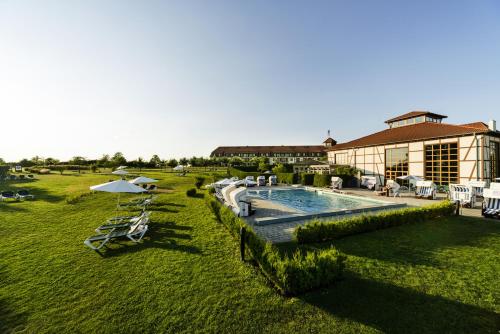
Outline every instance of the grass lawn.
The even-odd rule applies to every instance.
[[[30,188],[37,197],[35,201],[0,203],[0,332],[44,333],[49,332],[88,332],[111,333],[159,332],[186,333],[198,332],[257,333],[330,332],[465,333],[497,333],[499,328],[500,264],[500,221],[460,218],[403,226],[348,238],[332,243],[348,256],[345,279],[333,287],[294,298],[285,298],[277,295],[264,278],[252,265],[240,262],[238,243],[212,217],[202,198],[187,198],[184,191],[193,186],[193,176],[181,177],[169,173],[145,172],[144,175],[162,179],[158,186],[169,191],[160,195],[153,211],[150,228],[143,242],[137,245],[126,241],[111,244],[104,258],[82,245],[85,238],[94,234],[94,229],[112,215],[116,202],[116,195],[101,193],[83,198],[77,204],[66,204],[66,195],[87,191],[88,186],[117,178],[96,174],[39,176],[37,182],[15,183],[9,188]],[[289,244],[282,247],[285,252],[297,246]],[[320,244],[307,247],[328,247],[332,244]]]

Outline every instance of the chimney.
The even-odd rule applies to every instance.
[[[488,126],[489,130],[493,131],[497,131],[496,124],[496,120],[490,120]]]

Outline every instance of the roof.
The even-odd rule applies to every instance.
[[[336,143],[336,142],[333,138],[329,137],[322,143],[332,143],[334,146]]]
[[[476,133],[491,133],[500,137],[500,132],[494,132],[490,131],[485,123],[479,122],[460,125],[454,125],[442,123],[424,122],[402,127],[397,127],[384,130],[349,142],[338,144],[328,149],[330,151],[334,151],[353,148],[389,144],[446,137],[468,135]]]
[[[385,123],[391,123],[393,122],[407,119],[420,116],[429,116],[433,118],[438,118],[440,119],[447,118],[447,116],[434,113],[427,111],[414,111],[407,113],[385,121]]]
[[[225,146],[217,147],[210,155],[221,154],[238,154],[251,153],[249,154],[264,153],[324,153],[326,148],[322,145],[313,145],[309,146]]]

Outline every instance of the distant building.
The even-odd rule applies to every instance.
[[[218,147],[212,152],[210,156],[217,159],[226,158],[238,157],[245,161],[249,161],[253,158],[258,157],[264,157],[268,158],[270,164],[280,163],[293,164],[308,160],[326,158],[327,154],[326,150],[331,146],[336,144],[336,141],[329,137],[323,142],[323,145],[301,146],[224,146]]]
[[[410,175],[418,176],[427,180],[431,180],[440,185],[447,185],[451,183],[465,183],[470,180],[482,180],[489,181],[500,176],[500,133],[496,128],[496,121],[491,121],[487,124],[480,122],[459,125],[447,124],[442,122],[447,116],[437,114],[426,111],[415,111],[387,120],[388,129],[344,143],[331,145],[328,149],[328,159],[330,164],[352,166],[362,171],[366,175],[372,175],[377,177],[379,184],[385,184],[386,179],[395,179],[399,176]]]
[[[308,160],[297,162],[293,165],[293,172],[296,173],[310,173],[325,174],[329,174],[332,172],[333,168],[328,162],[324,162],[311,159],[309,160]]]

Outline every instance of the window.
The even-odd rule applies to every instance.
[[[495,178],[500,177],[500,143],[492,142],[490,144],[490,150],[491,170],[491,174],[492,178]]]
[[[347,153],[339,153],[335,154],[335,159],[334,163],[338,165],[348,165],[348,162]]]
[[[391,179],[394,180],[400,176],[408,175],[408,148],[398,148],[394,149],[385,149],[385,176],[387,180]]]
[[[425,145],[425,176],[426,180],[431,180],[438,185],[447,185],[451,183],[458,183],[459,176],[458,147],[458,143],[452,143],[448,144],[443,144]]]
[[[419,123],[423,122],[423,117],[421,116],[415,118],[415,123]]]

